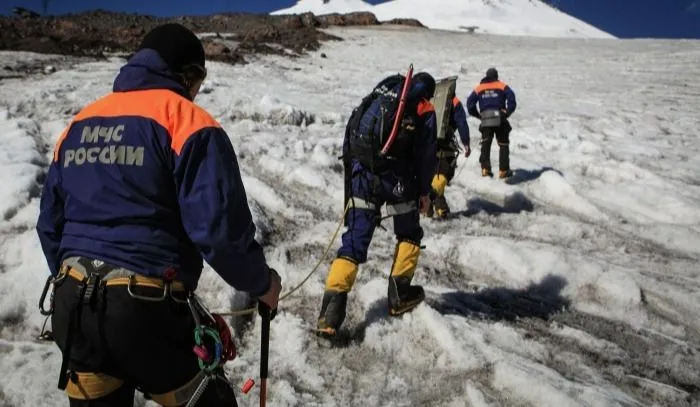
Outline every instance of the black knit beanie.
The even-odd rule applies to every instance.
[[[138,50],[149,49],[156,51],[165,62],[173,73],[183,73],[183,67],[195,64],[203,68],[205,67],[205,56],[204,49],[200,40],[194,33],[182,25],[174,23],[168,23],[157,27],[148,32],[139,46]]]
[[[426,72],[421,72],[416,74],[413,78],[414,80],[423,84],[424,86],[424,91],[425,97],[429,99],[433,97],[436,89],[436,82],[433,76]]]
[[[485,77],[490,79],[497,80],[498,80],[498,72],[496,68],[492,67],[486,71],[486,73]]]

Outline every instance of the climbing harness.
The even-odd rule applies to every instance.
[[[68,365],[71,354],[73,338],[84,307],[95,307],[100,300],[98,298],[107,286],[126,286],[129,296],[137,300],[153,302],[164,301],[169,297],[177,303],[187,303],[194,320],[194,342],[193,351],[197,357],[202,379],[188,400],[187,406],[191,407],[195,405],[211,382],[215,380],[222,380],[228,383],[222,368],[225,362],[236,358],[236,350],[229,327],[221,316],[209,312],[194,292],[187,290],[182,282],[175,281],[173,273],[167,271],[164,279],[140,275],[125,269],[82,257],[74,257],[65,260],[58,275],[48,277],[42,291],[39,302],[39,311],[48,318],[54,313],[54,297],[56,288],[68,277],[77,281],[77,302],[70,312],[69,321],[65,339],[65,346],[58,384],[59,389],[65,390],[78,381],[80,374],[69,370]],[[149,297],[136,289],[143,287],[161,290],[155,295]],[[40,338],[44,340],[53,340],[53,335],[45,329],[47,320],[45,321]]]

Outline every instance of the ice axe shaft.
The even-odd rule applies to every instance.
[[[269,345],[270,323],[270,308],[265,304],[261,304],[260,309],[260,314],[262,319],[261,330],[261,345],[260,368],[260,407],[266,407],[267,387],[268,368],[269,354]]]
[[[412,78],[413,72],[413,64],[411,64],[405,77],[404,84],[400,98],[399,104],[396,115],[390,135],[386,142],[381,151],[381,155],[383,156],[387,154],[397,136],[400,125],[403,118],[403,114],[405,107],[407,95],[409,90]]]

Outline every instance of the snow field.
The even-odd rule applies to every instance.
[[[465,35],[457,33],[377,28],[334,28],[345,41],[326,43],[316,54],[293,60],[267,56],[243,67],[210,63],[209,91],[196,99],[224,125],[238,154],[251,207],[271,265],[282,273],[284,292],[298,284],[316,264],[335,229],[342,210],[342,172],[338,159],[346,116],[363,95],[385,75],[405,70],[410,63],[439,77],[459,74],[458,96],[464,101],[487,67],[494,65],[518,95],[519,109],[512,118],[511,162],[516,174],[509,183],[479,176],[477,122],[470,119],[473,155],[460,161],[459,174],[448,187],[446,196],[455,216],[445,222],[422,220],[426,235],[415,282],[425,286],[429,299],[412,313],[393,320],[385,316],[386,281],[394,243],[390,219],[376,232],[367,264],[363,265],[350,298],[344,345],[329,350],[307,332],[315,324],[327,269],[339,239],[306,285],[282,302],[279,316],[272,322],[269,403],[276,406],[446,406],[470,404],[481,406],[698,406],[700,375],[700,272],[697,268],[700,243],[700,173],[697,102],[698,46],[697,42],[634,41],[593,41]],[[60,357],[54,345],[34,341],[44,320],[35,309],[47,271],[33,230],[38,209],[37,189],[56,138],[78,108],[106,93],[123,60],[77,63],[46,76],[0,82],[1,165],[14,175],[2,180],[0,195],[4,218],[0,224],[0,372],[11,378],[0,383],[0,401],[10,405],[61,405],[66,403],[54,386]],[[235,320],[240,357],[226,367],[233,384],[239,387],[247,377],[258,377],[259,318],[247,327]],[[241,306],[246,301],[207,267],[201,281],[199,293],[214,312]],[[257,391],[238,398],[241,406],[257,405]],[[498,165],[495,145],[491,163]]]

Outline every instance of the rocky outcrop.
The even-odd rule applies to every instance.
[[[354,13],[340,14],[336,13],[332,14],[323,15],[316,17],[324,26],[362,26],[379,25],[380,23],[374,14],[369,12],[352,12]]]
[[[0,15],[0,50],[19,50],[62,55],[103,57],[107,54],[116,53],[130,54],[135,50],[146,32],[157,25],[167,22],[178,22],[198,33],[215,35],[202,35],[208,59],[232,63],[244,63],[246,55],[258,53],[294,56],[320,47],[322,41],[341,40],[318,29],[334,26],[369,26],[381,24],[372,13],[362,12],[316,16],[311,13],[278,16],[237,13],[230,13],[205,16],[184,16],[172,18],[158,18],[153,16],[110,12],[101,10],[57,16],[8,17]],[[388,23],[421,26],[419,22],[410,20],[394,20]]]
[[[420,21],[415,19],[401,18],[391,19],[393,20],[383,21],[382,24],[385,25],[402,25],[414,27],[426,28]]]

